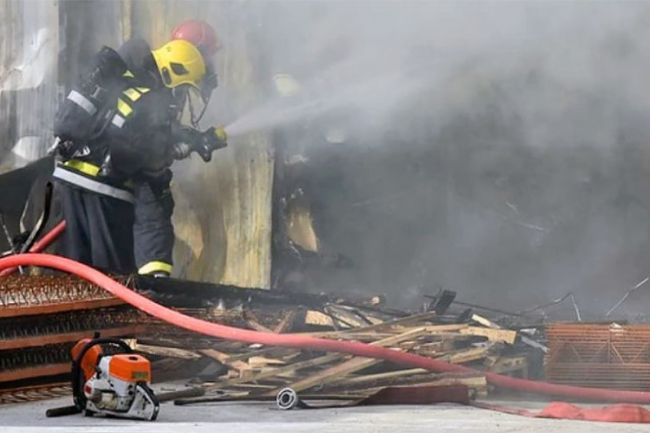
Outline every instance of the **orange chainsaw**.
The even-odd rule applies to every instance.
[[[159,401],[149,386],[151,379],[151,366],[149,360],[137,354],[122,340],[109,338],[81,339],[72,349],[72,388],[74,405],[47,410],[46,416],[52,417],[83,413],[87,416],[99,415],[152,421],[156,419],[159,411]]]

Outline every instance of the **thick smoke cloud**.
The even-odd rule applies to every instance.
[[[260,8],[258,25],[250,31],[260,33],[270,87],[268,102],[241,112],[230,128],[234,135],[263,127],[279,133],[290,157],[301,153],[308,161],[305,168],[294,168],[295,182],[309,194],[323,249],[352,258],[352,268],[311,274],[317,288],[386,292],[396,301],[411,304],[440,286],[458,290],[462,299],[520,309],[574,291],[583,309],[596,315],[608,309],[627,289],[645,277],[649,250],[648,201],[648,115],[647,76],[650,65],[650,4],[621,2],[322,2],[272,2]],[[272,76],[279,73],[292,75],[301,86],[300,93],[285,99],[272,92]],[[644,312],[642,290],[626,308],[629,314]],[[334,129],[344,136],[343,144],[328,143],[326,138]]]

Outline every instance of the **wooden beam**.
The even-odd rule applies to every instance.
[[[479,348],[474,348],[466,349],[455,352],[449,353],[442,356],[435,358],[449,363],[456,364],[468,362],[482,359],[486,357],[489,349],[481,347]]]
[[[275,356],[279,356],[284,353],[285,355],[290,354],[296,354],[301,352],[296,349],[287,348],[272,346],[268,346],[257,349],[254,349],[248,352],[233,354],[229,354],[229,361],[240,360],[246,360],[254,356],[266,355],[271,354],[275,354]]]
[[[333,338],[350,339],[351,336],[368,336],[375,335],[375,332],[378,328],[383,328],[383,324],[381,325],[374,325],[362,328],[355,328],[337,331],[333,331],[306,333],[300,333],[300,335],[307,335],[328,338]],[[376,335],[386,335],[389,331],[403,333],[413,329],[425,329],[428,334],[441,334],[457,332],[461,329],[468,327],[466,324],[449,324],[447,325],[423,325],[419,326],[415,325],[411,327],[404,327],[400,326],[396,329],[386,329]]]
[[[298,312],[295,308],[286,313],[278,324],[274,327],[273,332],[276,333],[283,333],[288,332],[292,329],[298,314]]]
[[[383,381],[387,381],[401,378],[405,376],[410,376],[429,373],[433,375],[437,374],[431,372],[431,371],[419,368],[412,369],[400,370],[382,373],[362,375],[354,377],[341,377],[330,382],[331,385],[355,385]]]
[[[335,324],[333,318],[319,311],[313,310],[307,310],[305,318],[305,324],[309,325],[324,326],[335,328]]]
[[[272,333],[273,331],[267,327],[261,324],[260,321],[253,312],[249,311],[245,311],[243,314],[244,318],[249,326],[253,329],[261,332]]]
[[[468,335],[486,337],[489,341],[498,342],[504,342],[508,344],[514,344],[517,336],[517,332],[513,330],[501,329],[495,329],[480,327],[471,326],[459,330],[460,334]]]
[[[231,369],[236,370],[241,376],[243,372],[251,368],[248,363],[238,360],[231,360],[229,355],[225,353],[218,351],[214,349],[206,349],[198,351],[202,354],[208,357],[217,361]]]
[[[430,325],[426,326],[427,333],[438,334],[442,334],[449,333],[458,332],[470,326],[466,324],[449,324],[445,325]]]
[[[260,356],[254,356],[248,359],[248,365],[252,368],[263,368],[271,366],[286,365],[286,361],[279,359],[271,358]]]
[[[494,329],[501,329],[501,327],[495,323],[484,317],[477,314],[473,314],[471,317],[471,320],[483,326]]]
[[[494,329],[502,329],[499,325],[482,316],[475,314],[473,314],[471,318],[474,321],[484,326]],[[548,347],[524,335],[520,335],[521,341],[526,344],[530,346],[542,350],[545,354],[549,351]]]
[[[365,326],[373,325],[373,323],[365,321],[355,313],[339,307],[335,305],[328,305],[326,308],[327,313],[339,322],[340,324],[347,325],[353,328],[362,328]],[[383,321],[378,322],[383,324]]]
[[[488,371],[499,373],[507,373],[519,371],[525,379],[528,375],[528,359],[524,356],[488,356],[485,363]]]
[[[429,320],[435,318],[436,314],[433,312],[427,312],[406,317],[383,322],[383,323],[368,326],[360,328],[352,328],[345,330],[329,332],[311,333],[301,333],[301,335],[308,335],[328,337],[336,337],[337,334],[344,333],[357,333],[355,332],[363,333],[380,330],[390,330],[391,328],[403,326],[417,322]],[[462,325],[432,325],[433,328],[440,327],[453,327],[464,326]]]
[[[253,382],[285,374],[290,374],[301,369],[313,367],[332,362],[338,360],[344,356],[337,353],[335,353],[295,363],[282,367],[269,369],[249,376],[245,378],[237,378],[215,383],[208,388],[224,388],[233,385],[249,382]]]

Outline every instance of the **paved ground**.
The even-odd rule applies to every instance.
[[[47,408],[69,404],[68,398],[45,402],[0,406],[0,419],[3,432],[13,432],[108,433],[156,432],[163,433],[219,433],[223,432],[246,433],[258,433],[269,431],[287,433],[302,432],[363,433],[408,433],[413,432],[458,433],[475,432],[574,433],[649,432],[648,425],[614,424],[574,421],[535,419],[503,414],[474,408],[454,405],[365,407],[334,409],[280,411],[273,409],[271,403],[226,403],[180,407],[167,403],[162,405],[158,421],[152,423],[113,419],[87,418],[80,415],[54,419],[45,418],[44,413]],[[541,404],[525,404],[529,408],[540,408]]]

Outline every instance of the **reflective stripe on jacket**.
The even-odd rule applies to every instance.
[[[73,159],[57,165],[53,173],[53,177],[86,190],[132,203],[134,202],[134,197],[132,192],[124,188],[120,188],[102,181],[98,176],[100,171],[100,167],[94,164],[84,161]]]

